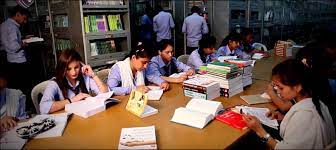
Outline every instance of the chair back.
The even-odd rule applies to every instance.
[[[189,57],[189,55],[185,54],[180,56],[176,59],[179,61],[185,64],[187,64]]]
[[[267,51],[268,51],[267,47],[263,44],[259,43],[253,43],[252,46],[254,49],[262,50],[266,52]]]
[[[105,69],[101,70],[97,72],[97,76],[105,83],[107,83],[108,76],[111,69]]]
[[[46,81],[44,81],[38,84],[32,89],[31,96],[34,106],[36,110],[36,113],[39,114],[40,114],[39,104],[41,99],[43,95],[43,93],[46,87],[50,81],[48,80]]]

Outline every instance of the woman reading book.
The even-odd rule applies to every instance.
[[[145,76],[144,71],[147,67],[150,57],[149,51],[145,50],[143,45],[138,45],[137,48],[131,51],[129,57],[128,57],[124,60],[119,62],[112,66],[110,73],[109,72],[107,83],[110,89],[114,91],[114,94],[119,95],[126,95],[131,93],[132,89],[135,89],[141,92],[146,93],[149,89],[145,84]]]
[[[82,60],[78,52],[73,49],[65,49],[61,54],[58,61],[56,68],[56,77],[51,80],[48,84],[43,94],[40,104],[40,110],[42,114],[46,114],[55,112],[64,109],[66,104],[78,101],[83,100],[88,97],[102,93],[108,92],[108,88],[95,74],[90,66],[82,63]]]
[[[203,37],[199,42],[199,48],[193,51],[190,56],[188,60],[187,65],[195,69],[196,70],[198,70],[200,66],[205,65],[208,63],[212,62],[213,60],[217,60],[215,53],[216,38],[212,36],[208,37]]]
[[[243,117],[249,128],[256,132],[260,139],[273,149],[323,149],[335,139],[335,130],[332,119],[327,106],[314,95],[312,90],[313,88],[311,72],[308,68],[306,68],[302,62],[292,59],[288,59],[274,67],[272,71],[272,83],[277,86],[281,98],[288,101],[295,99],[296,102],[284,116],[278,112],[269,112],[267,115],[272,118],[282,121],[280,125],[280,135],[282,139],[280,142],[272,138],[265,130],[260,123],[260,122],[255,116],[245,115]]]

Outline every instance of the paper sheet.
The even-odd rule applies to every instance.
[[[157,149],[156,139],[155,130],[155,126],[150,126],[146,127],[142,127],[126,128],[122,128],[120,138],[118,149]]]
[[[161,97],[163,93],[163,89],[158,89],[160,90],[150,90],[147,92],[148,100],[160,100]]]

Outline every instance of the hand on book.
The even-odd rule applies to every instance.
[[[268,117],[273,120],[274,119],[275,119],[279,121],[283,120],[284,116],[283,114],[278,111],[269,111],[271,112],[267,112],[266,115]]]
[[[187,79],[188,79],[188,76],[186,75],[181,75],[180,77],[176,78],[173,79],[175,83],[181,83]]]
[[[165,91],[169,89],[169,83],[167,82],[163,82],[162,84],[161,82],[160,88],[164,90]]]
[[[88,94],[84,93],[80,93],[78,94],[69,100],[72,102],[75,102],[83,100],[88,97],[92,97]]]
[[[265,131],[262,126],[260,122],[255,116],[249,115],[243,115],[243,119],[246,123],[247,127],[249,127],[251,130],[255,131],[258,136],[262,136]]]
[[[150,90],[147,86],[143,85],[139,85],[141,86],[137,86],[136,89],[138,91],[144,93],[146,93]]]

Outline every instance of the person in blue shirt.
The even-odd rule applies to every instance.
[[[153,22],[153,29],[156,34],[157,38],[156,37],[156,42],[160,42],[161,40],[166,39],[170,40],[172,38],[171,35],[171,28],[174,28],[175,26],[175,24],[171,14],[167,12],[164,12],[162,7],[161,6],[157,6],[157,9],[159,13],[155,16],[154,15]]]
[[[49,82],[43,94],[40,104],[40,110],[42,114],[46,114],[55,112],[64,109],[66,104],[83,100],[88,97],[96,95],[102,93],[108,92],[108,88],[95,74],[90,66],[82,63],[82,59],[77,51],[73,49],[67,49],[63,50],[59,58],[56,68],[56,77]]]
[[[194,50],[198,48],[199,44],[199,40],[201,40],[202,36],[202,35],[207,34],[209,30],[206,22],[205,18],[199,15],[201,11],[199,7],[195,6],[194,5],[191,9],[191,13],[193,14],[187,17],[186,17],[183,23],[182,30],[183,33],[186,33],[187,41],[187,54],[189,54]]]
[[[189,66],[195,69],[196,70],[198,70],[200,66],[205,65],[210,62],[214,60],[217,60],[217,58],[215,54],[215,49],[216,41],[215,37],[211,36],[209,37],[204,37],[200,40],[199,44],[199,48],[193,51],[189,57],[187,64]]]
[[[109,72],[107,83],[110,89],[117,95],[125,95],[130,94],[133,89],[145,93],[149,90],[145,85],[145,75],[144,71],[147,67],[148,63],[150,59],[150,55],[146,49],[144,49],[143,45],[138,45],[135,49],[131,51],[129,57],[128,57],[124,60],[116,63],[116,64],[112,66],[110,73]]]
[[[241,52],[242,50],[242,54],[241,58],[244,59],[251,59],[254,53],[262,53],[264,58],[270,56],[262,50],[258,50],[256,49],[252,46],[253,40],[253,30],[249,28],[242,28],[240,34],[242,38],[242,41],[239,47],[238,48]]]
[[[180,83],[187,79],[187,78],[195,73],[193,69],[185,64],[184,64],[173,57],[173,45],[171,41],[167,40],[162,40],[159,45],[159,55],[152,58],[146,71],[146,76],[149,82],[150,82],[154,83],[158,85],[162,88],[166,90],[168,89],[169,85],[168,83]],[[175,73],[179,73],[180,72],[185,72],[185,74],[180,76],[181,77],[176,78],[168,77],[171,75]]]
[[[220,46],[218,50],[217,51],[217,57],[224,56],[235,56],[242,57],[243,54],[241,50],[237,48],[240,46],[241,40],[241,36],[239,34],[232,32],[227,36],[225,37]]]

